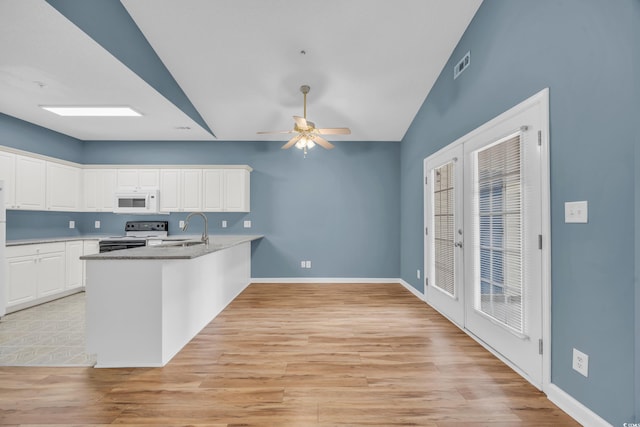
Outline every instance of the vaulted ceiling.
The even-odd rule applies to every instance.
[[[292,129],[292,115],[302,115],[301,84],[312,86],[307,99],[307,117],[321,127],[350,127],[353,134],[331,138],[335,140],[400,141],[482,1],[479,0],[87,0],[2,0],[0,10],[0,112],[84,140],[285,140],[285,135],[257,135],[256,131]],[[142,117],[60,117],[42,109],[41,105],[127,105],[142,113]]]

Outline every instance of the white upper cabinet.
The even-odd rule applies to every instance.
[[[159,169],[117,169],[117,187],[159,187],[160,183]]]
[[[160,210],[164,212],[197,211],[202,210],[202,169],[160,169]]]
[[[250,212],[250,170],[243,168],[233,169],[207,169],[203,170],[203,211]]]
[[[99,212],[113,212],[115,195],[119,187],[154,187],[160,189],[160,211],[165,212],[250,212],[250,167],[245,165],[232,165],[218,166],[214,165],[188,166],[121,167],[115,166],[104,168],[97,166],[82,167],[73,163],[35,154],[26,153],[6,147],[0,147],[0,178],[5,184],[5,208],[10,209]]]
[[[182,172],[182,210],[190,212],[202,210],[202,170],[196,169],[184,169]]]
[[[248,170],[244,169],[224,169],[224,198],[223,211],[240,212],[250,212],[250,174]]]
[[[86,169],[83,171],[84,205],[83,211],[94,212],[98,212],[103,211],[108,212],[112,212],[117,182],[116,169]]]
[[[46,161],[36,158],[20,155],[16,155],[15,174],[15,204],[18,209],[39,210],[45,210],[46,206]]]
[[[80,198],[81,200],[81,170],[80,168],[53,162],[46,162],[46,199],[47,209],[61,211],[77,211],[81,209]]]
[[[0,151],[0,180],[4,182],[4,201],[6,209],[16,209],[15,200],[15,169],[16,155],[12,153]]]
[[[203,210],[211,212],[223,211],[223,170],[219,169],[208,169],[203,171]]]

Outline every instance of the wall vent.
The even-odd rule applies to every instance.
[[[470,51],[464,55],[464,57],[455,65],[454,70],[454,79],[456,79],[470,64]]]

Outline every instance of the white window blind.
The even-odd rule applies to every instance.
[[[444,165],[434,169],[433,185],[434,237],[433,245],[434,261],[434,286],[455,298],[455,283],[454,279],[455,265],[454,254],[455,246],[455,219],[454,215],[455,185],[454,162],[449,162]]]
[[[476,167],[474,207],[476,230],[479,245],[476,255],[477,264],[475,274],[475,309],[518,332],[523,333],[524,326],[523,299],[524,295],[523,282],[523,241],[521,147],[521,133],[510,136],[476,152]]]

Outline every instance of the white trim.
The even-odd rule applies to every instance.
[[[611,427],[613,426],[581,403],[554,384],[550,383],[545,390],[548,398],[552,402],[581,424],[590,427]]]
[[[401,279],[395,278],[336,278],[332,277],[328,278],[316,277],[288,277],[286,278],[251,278],[251,283],[268,283],[275,284],[282,283],[305,284],[309,283],[320,284],[330,284],[343,283],[347,284],[354,283],[369,283],[398,284]]]
[[[540,188],[542,249],[541,259],[542,305],[542,331],[543,349],[542,388],[544,392],[551,383],[551,308],[551,232],[550,157],[549,109],[549,88],[545,88],[534,96],[540,102],[542,110],[541,137],[540,153],[541,163],[540,175],[541,179]]]
[[[417,289],[412,286],[407,282],[402,279],[397,279],[400,284],[402,285],[415,296],[421,300],[426,301],[424,294],[420,293]]]

